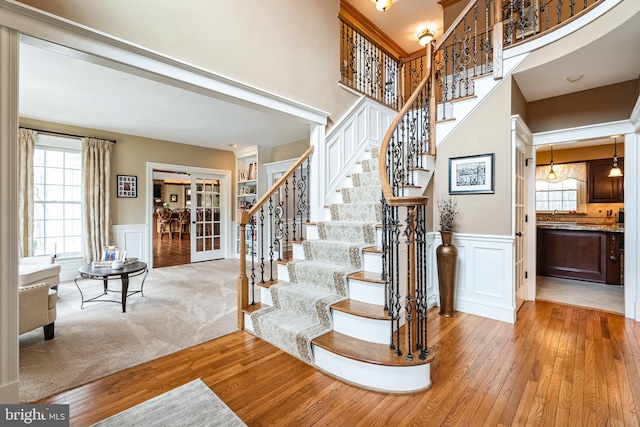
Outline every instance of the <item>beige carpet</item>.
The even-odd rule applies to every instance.
[[[220,426],[231,427],[246,425],[234,412],[199,379],[197,379],[115,415],[93,425],[97,427],[113,427],[134,426],[157,427],[216,427]]]
[[[557,278],[545,276],[537,276],[536,287],[537,294],[536,299],[557,302],[602,310],[624,314],[624,287],[619,285],[611,285],[568,279]]]
[[[155,269],[150,271],[144,286],[144,298],[137,294],[130,296],[127,302],[127,313],[122,313],[120,304],[106,302],[86,304],[82,311],[79,292],[73,281],[61,283],[59,287],[58,315],[55,325],[55,339],[45,342],[42,328],[20,335],[20,402],[31,402],[125,369],[232,332],[236,330],[236,282],[239,265],[238,260],[219,260],[193,264]],[[84,281],[83,291],[91,289],[100,294],[101,281]],[[130,290],[139,287],[141,276],[130,280]]]

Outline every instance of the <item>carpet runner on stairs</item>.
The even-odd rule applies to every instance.
[[[251,314],[253,329],[258,336],[308,363],[313,364],[312,340],[332,330],[331,305],[348,299],[348,286],[347,275],[362,270],[362,249],[375,245],[375,226],[381,222],[381,189],[378,173],[377,151],[372,150],[370,159],[362,160],[362,172],[351,175],[353,187],[341,189],[343,203],[330,205],[331,221],[317,222],[319,240],[304,240],[303,245],[305,259],[290,261],[287,265],[289,282],[281,281],[269,288],[274,306],[260,309]]]

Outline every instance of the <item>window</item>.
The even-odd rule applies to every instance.
[[[38,135],[34,152],[34,224],[33,245],[34,255],[76,256],[82,253],[81,157],[81,148],[79,140],[45,135]]]
[[[549,182],[542,180],[536,180],[536,211],[551,211],[555,210],[562,211],[578,211],[578,181],[573,178],[569,178],[562,181],[556,182]]]

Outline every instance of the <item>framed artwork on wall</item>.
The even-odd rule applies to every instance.
[[[170,197],[170,202],[174,203],[177,202],[178,202],[178,194],[171,194]]]
[[[488,154],[451,158],[449,160],[449,194],[465,194],[494,193],[494,153]]]
[[[137,176],[121,175],[117,175],[117,197],[130,198],[137,198]]]

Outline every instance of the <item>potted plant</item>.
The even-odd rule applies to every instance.
[[[440,314],[446,317],[450,317],[454,316],[455,282],[455,274],[457,259],[457,249],[451,244],[452,240],[454,220],[458,212],[457,202],[453,197],[447,196],[441,196],[437,202],[437,206],[439,214],[440,232],[442,240],[442,244],[436,249],[440,302]]]

